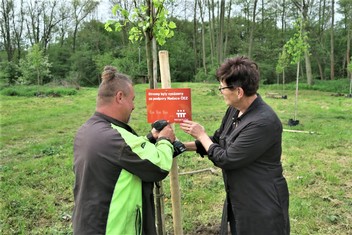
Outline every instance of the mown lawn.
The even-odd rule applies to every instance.
[[[74,135],[79,126],[94,112],[95,104],[96,88],[82,88],[74,94],[59,96],[1,96],[0,189],[0,234],[72,234],[71,217],[73,204],[72,187],[74,179],[72,168],[73,151],[72,146]],[[262,86],[259,91],[265,101],[271,105],[278,114],[284,126],[282,159],[285,175],[289,183],[290,197],[291,234],[352,234],[352,228],[352,99],[341,96],[331,96],[332,92],[324,92],[317,90],[299,90],[297,117],[300,125],[292,127],[287,125],[288,120],[294,116],[294,89],[281,90],[281,86]],[[216,169],[215,175],[209,171],[197,174],[179,176],[181,193],[184,234],[195,234],[197,229],[208,228],[215,233],[221,218],[221,212],[224,195],[221,173],[206,158],[202,158],[193,153],[185,153],[178,157],[178,165],[180,173],[201,169],[212,168]],[[192,98],[193,120],[200,122],[211,134],[218,127],[226,108],[217,90],[217,84],[189,83],[176,83],[173,87],[192,88]],[[146,121],[145,89],[148,85],[136,85],[136,106],[130,124],[140,134],[148,133],[150,126]],[[165,194],[166,227],[168,234],[172,234],[172,213],[168,177],[163,183]],[[287,94],[288,99],[277,99],[265,97],[267,93]],[[176,123],[175,127],[177,136],[181,140],[191,140],[189,136],[182,133]],[[306,132],[291,132],[287,130],[304,131]]]

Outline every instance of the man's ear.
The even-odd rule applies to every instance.
[[[124,96],[122,91],[119,91],[116,93],[115,100],[117,103],[121,103],[121,102],[123,98],[123,96]]]

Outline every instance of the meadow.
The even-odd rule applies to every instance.
[[[74,178],[72,169],[73,157],[73,141],[76,131],[94,112],[97,88],[82,88],[76,91],[58,95],[23,96],[16,94],[9,96],[4,92],[0,95],[1,103],[0,172],[0,234],[72,234],[71,218],[73,203],[72,189]],[[289,184],[291,235],[320,234],[352,234],[352,98],[338,95],[328,89],[299,89],[296,118],[300,121],[298,126],[288,126],[288,120],[293,118],[294,113],[295,89],[288,85],[284,91],[281,86],[273,86],[265,85],[258,90],[263,98],[277,113],[284,126],[282,163],[284,168],[284,174]],[[220,223],[224,194],[221,172],[206,157],[202,158],[196,154],[185,152],[177,158],[181,194],[183,226],[184,234],[216,234]],[[172,88],[192,88],[192,119],[202,124],[210,135],[216,130],[226,109],[225,105],[217,89],[218,84],[196,83],[175,83]],[[130,125],[142,136],[150,130],[150,125],[146,120],[145,90],[149,87],[145,84],[135,85],[136,97],[135,104],[136,108],[132,114]],[[169,176],[163,182],[166,222],[167,234],[173,234],[171,199],[169,187]],[[188,141],[193,139],[182,132],[176,123],[175,130],[179,140]],[[287,99],[278,99],[266,97],[269,92],[287,95]],[[196,174],[182,174],[186,172],[210,168],[216,171],[206,171]],[[347,81],[342,87],[347,91]]]

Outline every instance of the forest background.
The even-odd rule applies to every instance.
[[[129,75],[138,83],[152,80],[154,75],[148,72],[147,36],[142,36],[131,42],[131,29],[136,26],[141,28],[145,33],[151,25],[142,25],[139,18],[125,22],[123,12],[133,13],[149,4],[161,3],[168,21],[177,25],[172,29],[172,36],[163,43],[156,45],[155,50],[168,50],[170,55],[170,67],[172,80],[176,82],[205,81],[214,81],[214,71],[225,58],[237,55],[246,55],[257,61],[261,69],[262,82],[266,84],[279,83],[284,79],[288,83],[296,79],[296,65],[290,61],[282,62],[286,44],[297,32],[304,35],[305,50],[300,61],[300,76],[309,86],[313,85],[315,80],[331,80],[350,77],[347,68],[350,61],[351,52],[352,18],[352,2],[348,0],[274,0],[270,1],[260,0],[226,0],[216,1],[212,0],[178,1],[109,1],[77,0],[69,1],[53,0],[49,1],[37,0],[1,0],[0,17],[0,79],[2,85],[17,84],[36,84],[41,85],[50,83],[80,86],[95,86],[99,84],[101,71],[104,65],[109,64],[117,66],[120,71]],[[106,20],[112,20],[126,24],[121,30],[108,32],[105,28]],[[111,14],[111,8],[118,3],[124,11],[116,11],[116,15]],[[302,22],[299,29],[294,27],[298,20]],[[161,7],[155,6],[157,12]]]

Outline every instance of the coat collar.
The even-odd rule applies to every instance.
[[[136,135],[138,134],[127,124],[111,117],[104,114],[96,111],[94,114],[96,116],[98,116],[115,125],[125,129],[130,132]]]
[[[254,110],[264,102],[260,95],[260,94],[257,93],[257,97],[251,104],[245,112],[239,117],[238,118],[239,110],[236,110],[233,117],[234,120],[238,120],[239,121],[245,116],[253,110]]]

